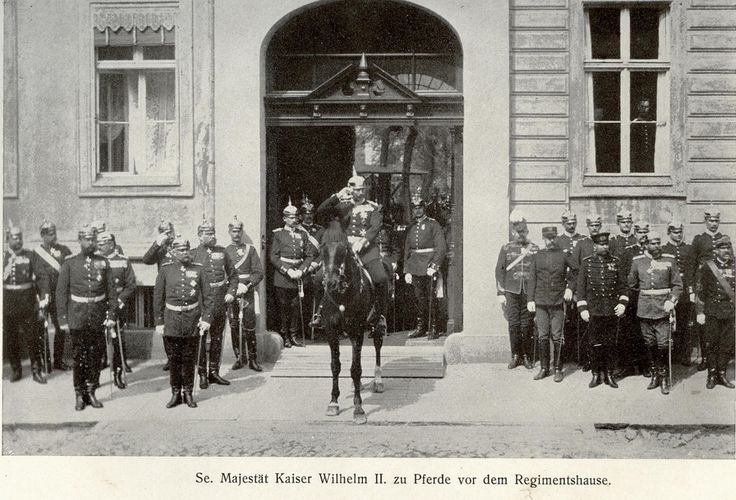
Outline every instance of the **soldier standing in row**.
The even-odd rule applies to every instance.
[[[48,315],[54,328],[53,357],[53,368],[64,372],[70,368],[64,363],[64,346],[65,338],[63,330],[61,330],[59,322],[55,296],[59,273],[62,264],[67,257],[73,253],[69,248],[57,242],[57,231],[54,223],[44,220],[40,227],[40,235],[43,242],[33,250],[38,257],[38,265],[36,271],[36,281],[40,298],[39,305],[40,309]],[[47,359],[51,355],[47,349]]]
[[[661,235],[651,231],[648,236],[644,254],[634,257],[628,276],[628,284],[630,289],[638,291],[638,300],[637,311],[643,340],[646,347],[650,365],[651,379],[647,389],[652,390],[659,386],[663,395],[669,394],[670,387],[669,378],[669,350],[671,346],[671,333],[670,316],[682,292],[682,282],[675,258],[671,255],[662,253],[661,248]]]
[[[508,325],[509,336],[512,358],[507,368],[513,369],[523,363],[528,370],[534,366],[530,358],[533,348],[532,322],[526,305],[531,299],[528,294],[531,264],[534,254],[539,250],[538,246],[528,240],[528,228],[524,217],[519,211],[515,210],[509,215],[514,235],[514,240],[502,246],[498,258],[495,272],[498,300],[504,310]]]
[[[407,230],[404,248],[404,257],[403,262],[405,282],[413,287],[417,309],[417,320],[416,330],[408,335],[408,339],[426,336],[429,328],[430,339],[437,338],[435,323],[438,312],[438,304],[435,287],[436,276],[444,260],[446,253],[446,244],[443,230],[439,223],[426,215],[426,203],[418,192],[411,199],[414,222]],[[434,314],[429,316],[430,307]],[[432,305],[428,304],[431,299]]]
[[[637,241],[635,231],[632,231],[633,220],[633,216],[631,211],[622,208],[616,215],[616,221],[620,233],[610,238],[610,251],[612,254],[620,257],[628,246],[635,244]]]
[[[564,330],[567,340],[562,347],[561,361],[564,365],[564,360],[578,358],[574,347],[578,344],[577,340],[580,328],[580,317],[576,308],[576,302],[573,296],[573,300],[570,304],[568,312],[565,316],[565,321]],[[561,224],[563,228],[563,233],[557,237],[556,246],[570,258],[574,249],[580,240],[586,238],[576,231],[577,223],[577,215],[569,210],[565,210],[561,215]]]
[[[23,248],[23,235],[21,229],[11,225],[6,230],[8,249],[4,252],[3,273],[3,336],[6,340],[6,347],[12,370],[11,383],[22,379],[21,348],[23,342],[27,344],[31,365],[33,380],[43,385],[47,382],[43,375],[43,356],[44,342],[36,309],[36,289],[33,278],[39,266],[35,254]]]
[[[126,320],[129,302],[135,294],[136,286],[136,277],[132,266],[127,257],[119,254],[115,249],[113,235],[108,232],[98,233],[97,241],[99,253],[108,260],[117,295],[118,313],[118,321],[117,338],[112,339],[113,346],[113,358],[114,384],[121,389],[127,388],[122,373],[124,369],[128,374],[132,371],[127,363],[127,356],[125,352],[125,342],[123,330]]]
[[[289,348],[293,346],[304,347],[296,338],[301,319],[299,304],[300,299],[298,291],[299,283],[309,268],[316,255],[317,249],[309,242],[309,234],[299,226],[298,211],[290,201],[283,211],[284,226],[274,230],[269,256],[274,269],[273,282],[280,319],[280,334],[284,341],[284,347]]]
[[[712,390],[717,383],[733,390],[734,384],[725,377],[728,360],[734,354],[735,304],[736,283],[731,242],[729,236],[721,236],[713,241],[715,257],[708,261],[697,271],[695,284],[696,294],[697,320],[699,325],[704,325],[707,347],[708,373],[706,387]]]
[[[237,300],[233,301],[228,308],[232,344],[236,359],[232,369],[237,370],[246,365],[255,371],[261,373],[262,369],[257,360],[255,297],[255,289],[263,278],[263,268],[256,250],[253,245],[243,242],[243,222],[235,216],[228,226],[231,244],[226,247],[226,251],[238,276]],[[248,357],[244,360],[242,350],[241,340],[246,344]],[[244,338],[240,339],[241,315]]]
[[[300,209],[300,227],[309,235],[309,239],[315,251],[315,256],[302,278],[304,295],[303,299],[303,306],[309,307],[309,314],[314,314],[317,302],[317,296],[320,288],[322,279],[321,264],[318,254],[320,245],[319,241],[325,229],[314,222],[315,209],[314,205],[307,196],[303,196],[302,203]],[[307,319],[300,316],[300,320],[303,324]],[[308,321],[307,325],[311,326]]]
[[[194,380],[197,348],[200,337],[204,338],[212,320],[212,294],[209,289],[208,280],[201,265],[192,262],[189,241],[177,236],[170,244],[171,259],[161,265],[158,273],[154,290],[154,309],[156,332],[163,337],[164,345],[171,364],[169,377],[172,392],[172,396],[166,407],[171,408],[185,402],[190,409],[198,407],[192,396]]]
[[[560,383],[563,379],[561,353],[564,340],[563,331],[566,302],[571,302],[573,295],[572,273],[570,269],[569,256],[558,247],[557,228],[552,226],[542,228],[542,236],[546,246],[535,254],[530,270],[528,311],[536,316],[536,320],[540,350],[540,371],[533,380],[540,380],[550,375],[550,339],[552,340],[553,352],[554,381]]]
[[[205,219],[198,227],[198,234],[201,244],[192,251],[192,261],[202,266],[202,272],[207,282],[211,297],[212,304],[209,334],[210,341],[209,350],[209,357],[206,351],[206,336],[202,337],[201,355],[198,361],[199,384],[201,389],[206,389],[212,383],[230,386],[230,382],[219,375],[219,369],[222,351],[223,335],[226,318],[226,308],[233,302],[238,291],[245,293],[245,286],[239,287],[239,279],[230,257],[224,247],[217,245],[214,225]]]
[[[95,392],[99,384],[101,357],[99,338],[105,335],[105,328],[114,328],[118,305],[114,282],[107,259],[95,253],[97,249],[97,234],[93,227],[85,225],[78,232],[81,253],[67,258],[61,267],[56,292],[56,298],[61,329],[71,334],[74,358],[73,379],[76,397],[75,409],[80,412],[88,404],[95,408],[102,408],[103,404],[96,399]]]
[[[162,218],[158,228],[158,234],[155,240],[151,246],[146,252],[142,258],[143,263],[149,265],[156,264],[159,271],[162,265],[172,259],[170,251],[170,247],[175,235],[173,223]],[[170,367],[170,363],[167,356],[167,360],[163,367],[163,371],[168,371]]]
[[[612,254],[609,249],[609,232],[597,232],[591,235],[591,241],[594,246],[594,253],[584,258],[578,273],[576,291],[578,298],[577,307],[582,320],[589,324],[589,347],[592,377],[588,387],[594,388],[603,382],[612,388],[619,388],[612,375],[615,353],[615,335],[618,319],[624,315],[628,300],[626,293],[626,275],[620,259]]]
[[[709,260],[713,259],[713,242],[718,239],[724,236],[719,230],[721,214],[717,208],[710,206],[704,212],[704,217],[705,231],[695,236],[692,242],[692,257],[690,260],[690,269],[685,274],[689,277],[688,282],[691,287],[688,291],[690,301],[695,303],[695,290],[693,289],[697,270]],[[700,341],[701,361],[697,367],[698,371],[704,370],[708,367],[707,353],[709,349],[705,341],[706,336],[703,328],[698,326],[697,330]],[[733,249],[731,245],[730,250],[733,257]]]
[[[683,366],[691,366],[690,332],[694,318],[692,312],[694,305],[689,299],[689,293],[682,293],[675,308],[676,316],[676,329],[673,333],[674,344],[673,349],[673,358]],[[664,254],[674,255],[683,285],[683,291],[692,289],[687,272],[690,266],[692,247],[683,241],[683,223],[673,220],[668,225],[667,233],[670,241],[661,248]]]

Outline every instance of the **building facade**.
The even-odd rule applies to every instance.
[[[28,247],[39,240],[37,228],[45,217],[57,221],[60,239],[74,248],[79,223],[104,219],[134,263],[140,286],[137,322],[143,327],[155,270],[139,262],[154,237],[160,217],[172,220],[180,233],[196,241],[195,227],[203,217],[214,219],[221,240],[226,241],[227,223],[236,213],[264,259],[271,230],[278,225],[280,211],[289,197],[320,198],[342,186],[356,164],[360,173],[375,177],[380,202],[419,186],[442,193],[450,210],[448,238],[453,255],[445,270],[449,329],[455,332],[446,343],[448,360],[481,360],[509,349],[492,271],[499,247],[509,239],[508,212],[519,207],[529,220],[532,241],[541,241],[540,227],[557,223],[564,209],[576,211],[583,227],[585,213],[599,212],[606,228],[615,228],[615,214],[623,206],[661,230],[673,216],[685,222],[688,241],[701,230],[703,209],[712,203],[721,207],[724,233],[734,236],[736,228],[736,9],[728,0],[509,0],[327,1],[183,0],[177,1],[7,0],[4,4],[4,215],[25,229]],[[436,148],[413,157],[432,160],[412,167],[407,144]],[[268,283],[262,286],[262,328],[268,315]],[[436,182],[425,182],[435,160],[441,164]]]

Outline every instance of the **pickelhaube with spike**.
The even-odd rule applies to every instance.
[[[171,244],[171,248],[175,250],[190,250],[190,242],[180,234],[177,234]]]
[[[562,223],[565,223],[569,221],[577,221],[577,217],[575,213],[569,210],[565,210],[561,215],[561,219]]]
[[[683,222],[679,220],[673,218],[668,224],[667,229],[669,233],[673,230],[678,229],[683,230],[684,226]]]
[[[204,233],[215,233],[215,229],[214,224],[203,216],[203,220],[202,221],[199,225],[197,229],[198,235],[202,235]]]
[[[55,230],[56,228],[55,224],[47,219],[44,219],[39,229],[40,229],[40,234],[43,235],[48,232],[52,230]]]
[[[304,214],[309,214],[314,213],[314,205],[308,197],[309,196],[303,195],[301,206],[301,212]]]
[[[712,205],[709,206],[709,207],[704,210],[704,220],[713,219],[720,220],[721,214],[720,210],[716,207]]]
[[[509,220],[514,230],[521,230],[527,228],[527,222],[525,216],[522,211],[518,209],[513,209],[509,216]]]
[[[649,222],[641,220],[634,223],[634,230],[637,232],[649,232],[649,226],[650,228]]]
[[[113,241],[114,239],[113,235],[108,231],[102,231],[98,233],[97,234],[97,239],[98,243],[104,243]]]
[[[105,221],[101,220],[95,220],[97,221],[93,221],[91,225],[95,228],[98,233],[102,232],[107,230],[107,226]]]
[[[243,223],[242,221],[238,219],[237,215],[234,215],[232,220],[228,223],[228,228],[230,229],[237,228],[242,230],[243,228]]]
[[[589,225],[595,224],[598,225],[602,224],[601,216],[598,214],[592,213],[594,214],[589,214],[586,218],[586,224]]]
[[[298,209],[293,205],[290,196],[288,199],[288,203],[282,212],[284,216],[294,216],[298,215]]]
[[[7,237],[9,238],[15,236],[22,236],[22,231],[20,227],[15,225],[12,221],[13,220],[8,220],[7,226],[5,232]]]
[[[97,234],[97,230],[96,226],[88,224],[84,224],[78,231],[78,237],[80,238],[95,237]]]
[[[426,207],[426,202],[423,198],[421,192],[421,186],[414,191],[411,197],[411,204],[412,208]]]
[[[622,207],[616,215],[616,221],[617,223],[624,222],[632,222],[633,220],[633,216],[631,211],[626,209]]]

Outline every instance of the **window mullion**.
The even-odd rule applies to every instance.
[[[631,169],[630,166],[630,134],[631,130],[630,121],[630,71],[628,67],[630,60],[631,33],[630,28],[630,13],[629,9],[621,9],[620,22],[621,44],[620,50],[621,56],[624,66],[620,74],[620,112],[621,128],[620,153],[621,163],[620,170],[621,174],[629,174]]]

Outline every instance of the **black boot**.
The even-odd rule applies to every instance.
[[[242,369],[244,365],[241,359],[241,355],[240,351],[236,348],[233,350],[235,351],[236,361],[231,368],[233,370],[237,370]]]
[[[589,384],[589,388],[593,388],[601,385],[602,381],[602,377],[600,359],[598,355],[598,348],[592,347],[589,352],[589,358],[590,356],[592,378]]]
[[[117,368],[114,373],[113,382],[114,380],[114,385],[120,389],[125,389],[126,385],[123,379],[122,374],[122,368]]]
[[[716,371],[713,369],[708,369],[706,387],[708,389],[712,389],[715,387],[716,383]]]
[[[564,377],[562,368],[561,355],[562,344],[557,343],[553,343],[554,351],[554,358],[553,362],[554,370],[554,382],[558,383],[562,382]]]
[[[209,382],[213,384],[223,385],[228,386],[226,385],[230,385],[230,381],[227,380],[220,376],[218,372],[220,370],[214,370],[209,373]]]
[[[167,359],[162,369],[164,371],[169,371],[170,369],[170,361]]]
[[[708,367],[708,363],[707,356],[703,355],[700,362],[696,367],[697,371],[703,371],[707,369]]]
[[[209,386],[208,378],[206,374],[200,371],[199,376],[199,385],[200,389],[207,389]]]
[[[526,353],[525,353],[522,358],[522,362],[525,368],[529,370],[530,370],[534,367],[532,362]]]
[[[424,337],[427,333],[426,328],[423,317],[418,317],[416,324],[416,329],[407,336],[408,340],[409,339]]]
[[[54,361],[53,365],[53,369],[61,371],[67,371],[71,369],[61,358],[56,358]],[[49,373],[53,370],[49,369]]]
[[[295,347],[303,347],[303,344],[298,341],[296,337],[297,337],[297,333],[296,330],[293,330],[288,333],[290,344]]]
[[[257,343],[256,338],[255,331],[251,331],[247,337],[246,336],[246,340],[248,347],[248,357],[249,355],[248,365],[251,370],[258,372],[262,372],[262,367],[258,364],[257,359]]]
[[[521,365],[521,358],[518,354],[514,353],[512,356],[511,360],[508,365],[508,369],[513,369]]]
[[[261,366],[258,363],[255,355],[252,355],[249,361],[248,365],[251,370],[258,372],[262,372],[263,370]]]
[[[735,388],[734,384],[729,381],[726,377],[726,372],[723,370],[719,371],[717,371],[715,375],[716,383],[730,389],[734,389]]]
[[[32,372],[32,376],[34,381],[40,384],[46,384],[47,382],[46,378],[44,376],[40,367],[35,367]]]
[[[183,390],[183,400],[189,408],[197,408],[197,404],[194,400],[192,394],[192,389],[193,388],[189,387]]]
[[[652,390],[659,387],[661,381],[658,372],[658,364],[656,347],[647,346],[647,353],[649,364],[650,382],[647,387],[647,390]]]
[[[166,408],[172,408],[182,403],[181,389],[178,387],[172,387],[172,396],[168,403],[166,404]]]
[[[597,369],[593,368],[592,370],[591,368],[592,377],[591,381],[589,383],[589,388],[593,388],[598,386],[602,384],[601,373]]]
[[[550,360],[550,348],[549,341],[545,339],[540,341],[540,370],[537,375],[534,376],[533,380],[540,380],[545,378],[550,375],[550,370],[549,366]]]
[[[10,382],[16,382],[22,379],[22,368],[20,367],[14,367],[12,370],[11,379],[10,377]]]
[[[287,331],[281,331],[280,334],[284,342],[284,348],[291,348],[292,346],[291,342],[290,337]]]
[[[124,369],[126,373],[132,373],[132,368],[128,365],[127,361],[124,361],[123,366],[124,364]]]
[[[96,389],[94,386],[90,386],[89,388],[88,386],[87,397],[88,403],[94,408],[103,408],[103,404],[96,398],[95,393]]]
[[[75,410],[77,411],[83,411],[86,405],[83,391],[81,390],[75,390],[76,399],[75,404]]]
[[[612,374],[611,370],[607,369],[606,368],[603,375],[605,384],[614,389],[615,389],[619,388]]]
[[[312,328],[321,328],[323,327],[322,322],[322,317],[321,313],[322,309],[323,306],[320,304],[316,312],[312,318],[308,326]]]
[[[659,372],[661,381],[660,384],[661,393],[664,395],[668,395],[670,391],[670,380],[669,376],[668,355],[668,351],[665,347],[665,349],[659,349]]]

